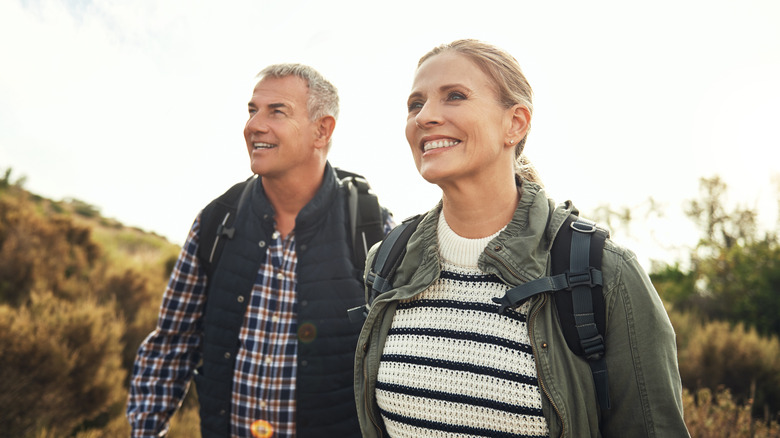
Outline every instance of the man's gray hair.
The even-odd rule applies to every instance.
[[[256,77],[259,81],[266,77],[275,78],[282,78],[290,76],[296,76],[306,81],[309,89],[307,104],[307,108],[310,120],[315,121],[325,116],[331,116],[338,120],[339,106],[338,92],[335,86],[328,81],[316,70],[306,65],[298,64],[286,63],[271,65],[265,68]]]

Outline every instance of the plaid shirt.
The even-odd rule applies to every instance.
[[[233,381],[231,420],[231,436],[236,437],[251,437],[250,426],[256,420],[263,419],[272,425],[275,438],[295,437],[295,399],[297,352],[296,290],[297,278],[296,272],[297,258],[294,232],[283,238],[275,231],[270,238],[266,260],[258,271],[239,337],[241,348],[236,358]],[[167,430],[169,420],[181,403],[201,357],[202,321],[206,296],[206,275],[198,260],[199,216],[193,224],[175,267],[164,295],[157,327],[140,346],[133,370],[127,413],[135,437],[151,437]],[[394,226],[392,216],[386,215],[385,234]]]

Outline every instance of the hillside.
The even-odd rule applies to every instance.
[[[79,426],[106,427],[115,420],[119,431],[125,426],[121,415],[126,398],[127,375],[139,343],[154,326],[160,298],[180,248],[160,236],[125,226],[115,220],[102,217],[97,208],[76,200],[53,201],[26,191],[20,182],[10,182],[10,171],[0,182],[0,364],[4,374],[0,382],[0,428],[6,436],[37,436],[43,432],[56,436],[67,435]]]

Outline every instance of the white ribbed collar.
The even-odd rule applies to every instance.
[[[480,238],[472,239],[462,237],[455,233],[447,223],[441,210],[439,214],[437,232],[439,247],[439,253],[444,261],[455,265],[464,267],[477,268],[478,264],[478,258],[489,242],[499,234],[505,227],[490,236]]]

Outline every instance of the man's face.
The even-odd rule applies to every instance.
[[[314,143],[317,137],[317,124],[310,120],[307,107],[308,87],[304,80],[296,76],[289,76],[281,78],[264,78],[257,83],[248,105],[249,118],[245,125],[244,134],[253,172],[264,177],[279,177],[298,168],[304,168],[311,162],[315,149]]]

